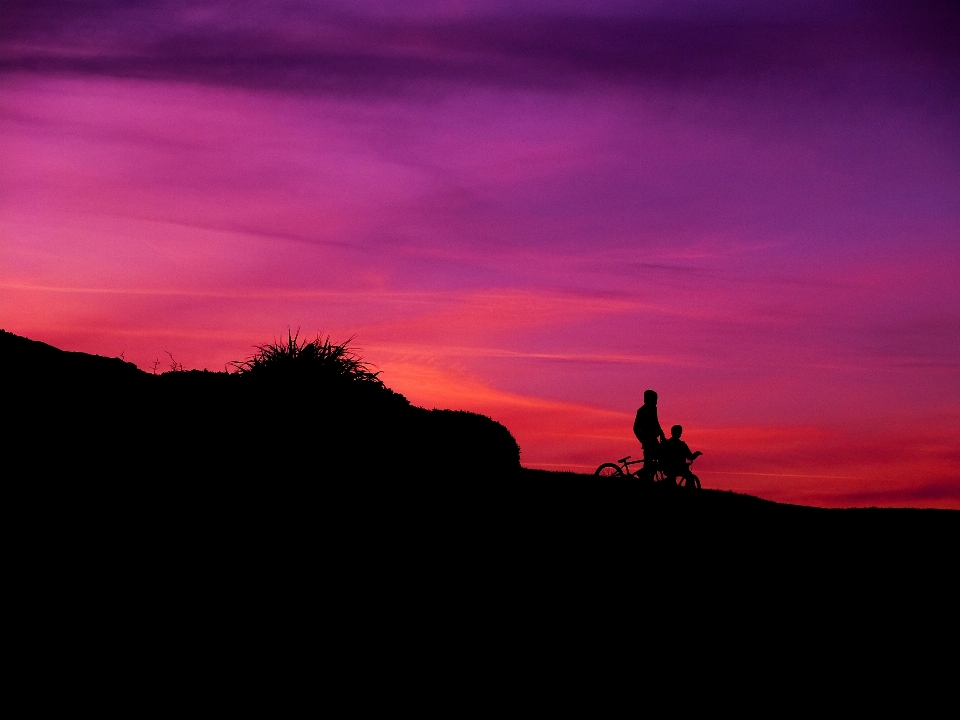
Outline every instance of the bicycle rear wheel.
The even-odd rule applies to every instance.
[[[605,463],[600,465],[595,472],[595,476],[611,478],[616,478],[623,477],[623,473],[620,467],[613,463]]]

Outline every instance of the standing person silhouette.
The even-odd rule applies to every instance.
[[[642,477],[649,479],[653,478],[653,464],[658,456],[660,447],[659,442],[666,439],[665,433],[660,425],[657,412],[657,404],[658,394],[652,390],[646,390],[643,395],[644,403],[638,410],[633,428],[634,433],[642,445],[643,451],[644,466],[642,472]]]

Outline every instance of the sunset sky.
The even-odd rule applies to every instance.
[[[353,340],[390,386],[420,405],[481,411],[506,425],[519,441],[525,466],[591,472],[599,463],[641,453],[630,427],[645,388],[658,390],[662,425],[683,424],[705,487],[737,490],[780,501],[822,505],[960,506],[960,14],[955,3],[725,0],[620,1],[447,0],[55,2],[35,0],[0,3],[0,328],[63,348],[125,358],[146,370],[171,364],[218,370],[288,330]],[[318,461],[308,446],[293,454]]]

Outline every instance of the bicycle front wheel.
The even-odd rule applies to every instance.
[[[605,463],[600,465],[595,472],[595,476],[610,478],[618,478],[623,476],[623,472],[619,466],[613,463]]]

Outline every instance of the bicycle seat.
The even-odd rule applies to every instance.
[[[617,462],[622,463],[623,463],[627,461],[631,456],[630,457],[629,455],[623,458],[622,458]]]

